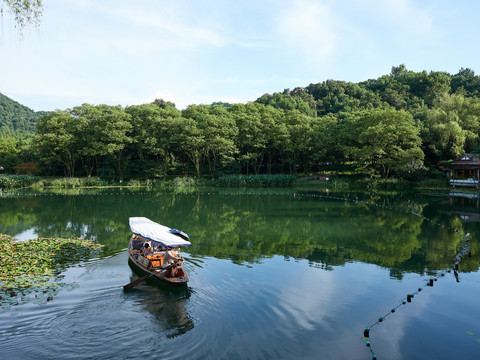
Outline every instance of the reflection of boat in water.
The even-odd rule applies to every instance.
[[[169,228],[154,222],[144,217],[131,217],[129,220],[130,228],[133,234],[130,240],[128,249],[129,257],[129,265],[135,273],[140,276],[145,276],[173,286],[180,286],[184,285],[188,282],[189,278],[183,266],[184,259],[180,256],[180,247],[185,246],[191,246],[188,235],[178,230]]]
[[[141,297],[137,302],[142,305],[145,310],[154,316],[159,323],[167,338],[174,338],[182,335],[194,328],[194,323],[192,319],[189,315],[186,308],[186,304],[191,295],[191,291],[188,286],[162,288],[154,286],[150,286],[142,291]]]

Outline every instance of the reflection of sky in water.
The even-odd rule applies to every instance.
[[[13,236],[15,238],[21,241],[24,241],[37,238],[38,236],[38,234],[34,228],[31,228]]]

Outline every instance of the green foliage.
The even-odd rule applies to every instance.
[[[0,188],[13,188],[26,187],[30,186],[36,182],[40,180],[40,178],[36,176],[30,175],[0,175]]]
[[[73,177],[63,177],[65,178],[44,179],[40,182],[35,184],[35,187],[43,188],[66,189],[70,189],[88,187],[100,187],[110,185],[106,181],[98,178],[88,177],[83,178]]]
[[[339,129],[339,150],[344,153],[346,157],[354,162],[359,170],[373,176],[379,176],[388,177],[392,172],[401,175],[421,169],[423,165],[424,154],[420,147],[421,141],[418,130],[415,126],[411,115],[405,111],[387,110],[375,110],[355,112],[346,115]]]
[[[449,189],[450,187],[448,180],[449,179],[437,179],[433,178],[435,179],[423,179],[415,183],[415,187],[419,189]]]
[[[141,181],[134,179],[129,180],[126,184],[126,186],[134,187],[138,187],[142,186]]]
[[[196,187],[197,185],[197,180],[194,178],[184,176],[186,177],[176,177],[173,181],[173,182],[172,186],[176,188],[189,188]]]
[[[290,186],[296,181],[297,177],[292,175],[228,175],[218,178],[215,182],[216,186],[227,187],[241,187],[284,186]]]
[[[8,235],[0,234],[0,265],[2,269],[0,273],[0,304],[18,303],[18,298],[25,299],[28,295],[46,293],[49,288],[58,286],[58,279],[52,283],[52,279],[68,266],[98,255],[98,251],[102,246],[91,241],[78,238],[67,239],[53,238],[40,238],[23,242],[17,241]]]
[[[21,136],[27,134],[34,134],[35,128],[39,116],[44,113],[36,112],[25,106],[24,106],[17,102],[0,93],[0,135],[4,136],[7,135],[14,135]]]
[[[15,25],[19,30],[21,35],[23,30],[29,25],[38,26],[40,22],[40,18],[42,14],[43,10],[43,0],[3,0],[0,6],[0,15],[3,16],[4,12],[4,6],[6,5],[9,13],[13,15],[15,21]]]
[[[17,174],[30,175],[40,175],[41,171],[40,164],[36,162],[30,162],[26,163],[21,163],[15,166],[14,167],[14,171],[15,170]]]
[[[349,171],[361,176],[418,180],[429,174],[424,170],[464,153],[479,150],[480,119],[479,78],[471,69],[463,69],[454,76],[444,72],[414,72],[401,65],[393,68],[390,74],[359,83],[330,80],[273,94],[265,94],[254,102],[243,104],[214,103],[210,105],[192,105],[180,112],[172,102],[156,99],[153,103],[126,107],[87,104],[46,114],[37,121],[35,137],[24,140],[12,135],[15,127],[3,126],[4,136],[0,138],[0,163],[6,173],[13,173],[15,167],[26,173],[23,163],[39,163],[44,175],[72,177],[82,175],[112,179],[165,179],[171,176],[190,175],[202,176],[208,174],[213,178],[226,174],[297,174],[302,175],[335,171],[343,173]]]

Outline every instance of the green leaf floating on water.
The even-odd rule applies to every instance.
[[[22,304],[34,299],[40,302],[43,297],[47,302],[51,300],[64,284],[60,283],[61,279],[57,275],[69,266],[88,259],[97,256],[102,245],[97,244],[92,241],[79,238],[39,238],[21,242],[8,235],[0,234],[0,307]]]

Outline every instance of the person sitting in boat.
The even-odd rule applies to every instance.
[[[153,254],[153,249],[150,242],[145,242],[144,245],[143,252],[143,256],[146,257]]]
[[[163,259],[163,267],[166,267],[176,262],[178,259],[173,252],[173,250],[171,249],[166,249]]]

